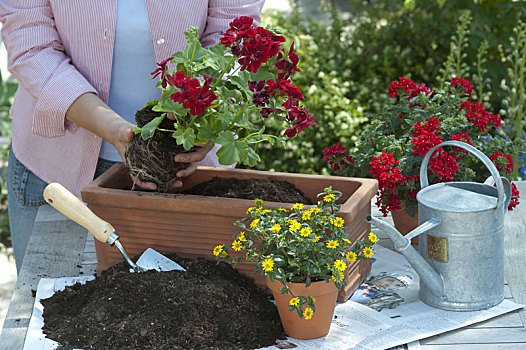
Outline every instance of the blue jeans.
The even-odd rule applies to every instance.
[[[19,162],[11,149],[9,156],[8,167],[8,206],[9,222],[13,248],[17,271],[19,272],[34,224],[37,213],[40,206],[47,204],[43,197],[43,191],[48,184],[41,179]],[[99,158],[94,178],[99,176],[116,163]]]

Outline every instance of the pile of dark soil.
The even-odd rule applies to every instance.
[[[183,192],[185,194],[190,194],[208,196],[214,196],[230,198],[248,199],[252,200],[258,198],[264,201],[270,201],[288,203],[295,203],[312,204],[310,200],[304,196],[304,194],[291,183],[286,181],[282,181],[270,178],[268,179],[248,179],[220,178],[216,177],[208,181],[199,184]]]
[[[274,344],[276,339],[285,337],[276,307],[270,301],[268,294],[258,289],[250,279],[240,274],[225,263],[218,264],[202,259],[181,259],[172,254],[167,256],[181,264],[187,271],[129,273],[127,267],[122,263],[111,267],[94,280],[82,285],[78,284],[67,288],[42,301],[44,308],[44,332],[47,337],[60,343],[63,349],[222,349],[256,349]]]

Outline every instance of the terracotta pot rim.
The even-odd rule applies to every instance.
[[[292,287],[298,292],[308,291],[320,294],[319,293],[318,290],[325,290],[325,292],[319,295],[332,293],[335,289],[337,290],[336,284],[331,280],[328,281],[323,280],[319,281],[313,282],[307,287],[305,286],[305,282],[286,282],[287,287]],[[276,279],[272,283],[269,277],[270,276],[266,275],[266,282],[268,287],[274,290],[277,290],[282,287],[282,282]]]

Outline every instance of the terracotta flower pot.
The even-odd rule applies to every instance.
[[[128,172],[122,164],[117,164],[82,190],[82,198],[89,206],[93,212],[113,225],[129,255],[135,255],[150,247],[162,253],[175,252],[183,257],[193,258],[200,257],[215,261],[212,251],[215,246],[230,243],[238,228],[233,225],[234,221],[246,217],[246,210],[255,204],[252,200],[136,191],[131,191],[132,181]],[[261,179],[272,178],[291,182],[314,203],[318,202],[316,196],[327,186],[342,192],[340,215],[345,221],[345,226],[350,240],[365,239],[370,231],[370,225],[363,220],[370,212],[370,201],[377,191],[378,185],[377,181],[372,179],[286,173],[224,168],[198,167],[197,171],[185,180],[183,190],[215,177],[248,179],[252,178]],[[370,260],[362,260],[350,265],[345,274],[347,283],[341,290],[338,301],[346,301],[370,271]],[[96,241],[95,244],[98,262],[97,273],[122,260],[117,249]],[[254,278],[257,286],[265,288],[265,277],[255,270],[255,264],[240,263],[235,267],[244,274]],[[268,208],[291,208],[294,203],[264,202]]]
[[[282,283],[276,280],[272,283],[267,276],[266,281],[267,285],[273,294],[284,329],[288,336],[297,339],[313,339],[325,336],[329,332],[337,299],[338,291],[334,283],[322,281],[312,283],[307,289],[304,283],[286,283],[292,293],[286,294],[281,294],[279,289],[283,287]],[[290,300],[295,296],[303,296],[308,297],[309,295],[315,298],[315,311],[311,319],[300,318],[297,312],[288,310]]]
[[[405,210],[398,210],[391,213],[395,228],[404,235],[408,233],[414,229],[418,226],[418,210],[414,217],[410,216]],[[418,244],[418,236],[411,240],[412,244]]]

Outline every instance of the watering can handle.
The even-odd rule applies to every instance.
[[[483,153],[474,147],[464,142],[458,141],[446,141],[429,150],[425,156],[422,163],[420,171],[420,183],[422,189],[429,185],[427,174],[427,169],[429,161],[431,157],[435,150],[443,146],[449,145],[459,147],[464,149],[476,156],[480,160],[484,163],[484,164],[489,170],[496,184],[498,194],[498,198],[497,207],[501,207],[504,205],[506,198],[503,183],[498,171],[492,161]]]

